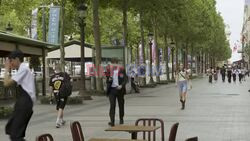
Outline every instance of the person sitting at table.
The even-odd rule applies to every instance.
[[[124,68],[118,65],[118,59],[114,58],[113,60],[112,58],[112,65],[109,65],[109,68],[108,66],[106,74],[107,80],[107,94],[109,98],[110,106],[109,114],[110,118],[110,122],[108,123],[110,126],[114,126],[115,124],[115,116],[116,98],[118,101],[119,108],[120,124],[122,124],[124,123],[123,116],[124,118],[124,95],[126,92],[126,91],[125,87],[127,82],[127,77]]]

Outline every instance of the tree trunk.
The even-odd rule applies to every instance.
[[[144,72],[146,72],[146,68],[145,57],[145,44],[144,33],[143,20],[142,16],[143,18],[143,13],[141,9],[140,11],[140,23],[141,37],[141,46],[142,54],[144,69],[145,69]],[[146,77],[144,73],[143,77],[141,73],[142,79],[142,85],[145,86],[146,84]]]
[[[93,21],[94,37],[95,43],[96,59],[96,66],[95,66],[97,71],[96,78],[96,83],[97,81],[96,85],[97,91],[102,91],[103,89],[103,85],[101,77],[102,72],[101,71],[101,49],[100,34],[99,17],[99,12],[98,14],[99,6],[99,0],[92,0],[93,4]]]
[[[190,54],[191,58],[190,62],[191,60],[189,68],[191,71],[191,77],[193,73],[192,69],[193,71],[193,45],[191,45],[191,49]]]
[[[204,55],[202,50],[201,55],[201,73],[204,73]]]
[[[128,4],[128,0],[123,0],[122,12],[123,14],[123,23],[122,21],[123,29],[123,33],[124,47],[124,51],[123,53],[124,57],[123,64],[125,69],[126,69],[125,66],[126,68],[126,63],[128,63],[127,59],[126,61],[127,57],[127,52],[128,38],[128,34],[127,19]]]
[[[140,63],[140,50],[139,45],[140,47],[140,42],[139,42],[136,49],[136,57],[135,62],[136,60],[136,68],[138,68]],[[132,54],[132,53],[131,52],[131,54]]]
[[[60,21],[61,19],[60,25],[61,23],[60,28],[61,26],[60,31],[60,54],[61,52],[60,56],[61,70],[63,72],[65,72],[65,57],[64,42],[64,22],[65,8],[66,0],[62,0],[61,3],[61,12]]]
[[[156,18],[154,18],[154,24],[153,22],[154,26],[154,37],[155,51],[156,55],[155,53],[155,64],[156,78],[156,82],[159,83],[160,81],[160,69],[159,62],[160,64],[159,59],[159,55],[158,42],[158,38],[157,23]]]
[[[176,54],[175,63],[176,64],[175,67],[176,68],[175,71],[176,71],[178,67],[179,69],[179,60],[178,55],[179,57],[179,52],[178,43],[176,41],[176,49],[174,50],[176,50],[175,54],[176,52],[175,56]]]
[[[201,73],[199,71],[199,56],[197,54],[195,57],[195,68],[196,72],[195,70],[196,74],[197,74]]]
[[[188,47],[188,40],[185,47],[185,68],[188,68],[188,56],[189,52]]]
[[[174,75],[175,71],[174,60],[174,48],[172,48],[171,50],[171,54],[172,60],[171,58],[172,62],[172,68],[171,75],[172,77],[171,78],[173,82],[175,80]]]
[[[168,46],[167,37],[168,36],[164,35],[165,49],[165,53],[164,57],[165,55],[166,67],[166,75],[167,81],[170,81],[169,68],[168,63],[169,65],[169,58],[168,53],[169,55]]]
[[[204,69],[203,70],[205,74],[206,72],[206,53],[204,53],[203,58],[204,56],[204,61],[203,66],[204,64]]]

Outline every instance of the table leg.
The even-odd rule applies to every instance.
[[[131,132],[131,139],[137,139],[137,132]]]

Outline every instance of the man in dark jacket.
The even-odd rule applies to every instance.
[[[107,75],[107,94],[109,98],[110,104],[110,109],[109,114],[110,118],[110,122],[108,123],[110,126],[114,126],[115,124],[115,116],[116,98],[118,101],[119,108],[120,124],[122,124],[124,123],[123,116],[124,118],[124,95],[126,92],[126,88],[125,88],[127,80],[127,78],[125,70],[123,67],[117,65],[118,61],[117,59],[113,59],[112,63],[114,64],[107,67],[106,77]]]
[[[225,81],[226,70],[224,66],[223,66],[221,70],[222,80],[224,83]]]

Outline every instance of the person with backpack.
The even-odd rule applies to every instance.
[[[56,65],[55,70],[55,74],[54,74],[51,76],[49,84],[51,88],[52,92],[51,93],[51,97],[53,92],[56,102],[57,117],[56,124],[56,128],[60,128],[61,126],[65,124],[66,121],[63,118],[64,114],[64,109],[66,105],[68,97],[71,95],[72,91],[72,86],[70,81],[71,79],[69,75],[65,72],[61,72],[61,68],[60,65]]]
[[[12,115],[9,119],[9,120],[5,128],[5,132],[10,136],[10,140],[13,141],[24,141],[24,140],[26,129],[31,118],[33,113],[33,105],[36,99],[35,84],[35,79],[28,66],[27,66],[23,63],[24,55],[20,50],[18,50],[11,52],[11,53],[8,58],[8,59],[5,63],[5,73],[3,82],[5,87],[8,87],[12,85],[16,85],[17,94],[16,97],[16,101]],[[11,69],[17,69],[17,73],[15,75],[11,76],[10,75],[9,71],[10,73]]]

